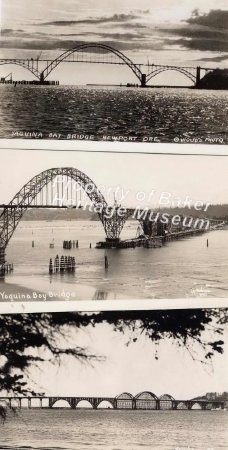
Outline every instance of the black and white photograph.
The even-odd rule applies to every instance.
[[[228,228],[228,157],[222,156],[130,154],[54,151],[28,151],[1,149],[0,206],[0,302],[48,300],[107,300],[217,298],[227,298],[228,242],[227,238]]]
[[[195,449],[214,450],[227,449],[228,432],[227,321],[227,309],[183,309],[178,310],[97,312],[91,313],[56,313],[0,315],[1,336],[0,341],[0,412],[1,426],[0,443],[1,449],[83,450],[89,448],[110,450],[141,449],[180,450]],[[19,342],[18,335],[24,336]]]
[[[119,0],[48,0],[37,0],[34,7],[30,0],[1,0],[0,67],[0,139],[40,139],[77,141],[121,142],[142,143],[155,145],[161,143],[192,144],[228,144],[227,112],[228,108],[228,15],[227,0]]]

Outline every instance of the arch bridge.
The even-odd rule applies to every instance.
[[[46,84],[48,76],[62,63],[78,63],[101,64],[124,65],[130,69],[137,78],[137,82],[142,87],[146,87],[150,81],[152,79],[163,72],[172,71],[178,72],[188,78],[196,87],[200,80],[202,71],[206,73],[215,69],[196,67],[189,67],[169,65],[153,64],[148,64],[136,63],[121,51],[112,46],[101,43],[91,42],[81,44],[67,50],[54,59],[28,58],[27,59],[19,58],[14,59],[10,58],[0,59],[0,65],[11,64],[19,65],[32,73],[40,84]]]
[[[68,397],[64,396],[49,397],[45,396],[29,397],[20,396],[16,397],[11,396],[7,397],[0,397],[0,405],[12,408],[29,408],[27,409],[36,408],[64,408],[68,405],[69,408],[74,409],[81,408],[80,402],[87,402],[92,409],[98,409],[103,402],[110,405],[109,407],[115,410],[121,410],[125,409],[132,410],[170,410],[174,411],[183,410],[192,410],[199,409],[203,411],[208,411],[217,409],[221,410],[225,408],[225,401],[217,400],[194,399],[186,400],[182,400],[174,399],[171,395],[167,394],[158,397],[153,393],[149,391],[139,393],[135,396],[129,393],[125,392],[115,397],[108,397],[72,396]]]
[[[127,220],[131,218],[139,222],[141,226],[141,231],[143,239],[150,238],[160,238],[165,239],[202,232],[200,225],[200,219],[196,218],[190,218],[191,224],[184,228],[184,221],[178,225],[174,225],[172,220],[173,216],[169,215],[166,225],[148,208],[140,209],[124,208],[115,204],[110,206],[105,199],[102,193],[93,181],[84,172],[72,167],[62,167],[49,169],[42,172],[32,178],[16,193],[11,201],[7,204],[0,205],[0,266],[5,264],[5,254],[6,248],[16,229],[21,220],[28,209],[37,208],[45,208],[49,209],[54,208],[90,208],[90,211],[97,214],[103,226],[106,237],[106,247],[119,245],[120,241],[120,235]]]

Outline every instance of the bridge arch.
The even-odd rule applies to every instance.
[[[40,71],[38,69],[34,63],[37,61],[32,59],[31,60],[9,59],[0,59],[0,65],[7,65],[11,64],[13,65],[17,65],[26,69],[29,71],[39,80],[41,75]]]
[[[176,409],[179,410],[187,410],[188,408],[188,404],[187,406],[186,402],[182,401],[184,402],[180,401],[182,402],[178,402],[176,406]]]
[[[194,83],[196,82],[196,76],[194,76],[191,72],[184,68],[175,67],[169,66],[165,67],[162,67],[154,69],[150,74],[148,74],[146,79],[147,81],[147,83],[153,78],[163,72],[168,71],[175,71],[180,73],[184,75]]]
[[[135,396],[135,405],[136,409],[157,409],[157,404],[158,398],[156,395],[149,391],[145,391],[140,393]]]
[[[160,403],[160,409],[163,410],[168,410],[173,408],[173,401],[175,400],[171,395],[167,394],[163,394],[163,395],[159,397]]]
[[[202,410],[203,408],[202,409],[202,404],[201,403],[196,401],[196,402],[191,405],[191,410]]]
[[[127,392],[124,392],[116,397],[116,401],[117,409],[132,409],[133,407],[133,395]]]
[[[82,187],[86,192],[94,207],[100,208],[102,212],[98,212],[99,217],[105,229],[106,233],[112,233],[112,228],[107,226],[107,222],[104,211],[108,206],[105,199],[93,181],[83,172],[77,169],[70,167],[65,167],[63,168],[55,168],[46,170],[33,177],[20,189],[0,215],[0,248],[6,248],[12,236],[24,214],[37,196],[45,186],[54,180],[58,176],[63,176],[68,177],[73,180],[80,183]]]
[[[88,399],[81,398],[83,399],[79,399],[76,404],[76,409],[79,408],[94,408],[93,402]]]
[[[54,400],[53,404],[50,406],[53,408],[72,408],[72,405],[71,405],[69,400],[62,398],[57,398],[59,399]]]
[[[102,49],[117,56],[121,61],[130,68],[139,80],[141,83],[142,79],[142,73],[138,66],[129,58],[124,54],[120,51],[111,46],[105,44],[97,43],[84,43],[86,44],[81,44],[74,47],[64,52],[54,60],[50,62],[47,66],[41,73],[40,78],[43,82],[53,70],[63,61],[68,57],[73,54],[80,51],[88,49]]]
[[[113,403],[109,400],[103,399],[104,400],[100,400],[97,404],[97,408],[104,409],[110,409],[110,408],[114,409],[114,407]]]

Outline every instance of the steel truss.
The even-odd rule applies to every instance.
[[[54,60],[50,62],[41,74],[41,80],[45,80],[50,73],[63,61],[67,58],[74,53],[87,49],[102,49],[106,51],[116,55],[121,60],[129,67],[140,81],[141,83],[142,77],[142,73],[138,66],[134,63],[133,63],[131,59],[118,50],[110,46],[104,44],[94,43],[85,43],[87,44],[82,44],[68,50],[64,52],[58,57]]]
[[[158,65],[154,65],[153,70],[149,73],[146,76],[146,81],[147,83],[153,78],[161,73],[165,71],[170,71],[168,70],[176,71],[184,75],[190,79],[193,83],[195,83],[197,78],[196,69],[197,68],[189,68],[174,66],[168,66]]]
[[[0,59],[0,65],[11,64],[15,64],[25,68],[31,72],[36,78],[40,79],[41,75],[41,73],[38,68],[38,61],[40,60],[34,59]]]
[[[86,192],[89,198],[95,207],[101,207],[102,212],[98,214],[102,222],[105,221],[103,212],[108,206],[103,196],[91,179],[84,173],[74,168],[69,168],[55,168],[44,171],[34,177],[27,183],[21,189],[4,209],[0,216],[0,247],[5,248],[7,245],[24,214],[36,197],[42,190],[45,186],[54,180],[59,175],[68,177],[75,181],[80,183],[83,189],[87,186]],[[89,185],[92,189],[87,189]]]

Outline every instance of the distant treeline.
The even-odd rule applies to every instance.
[[[67,208],[65,209],[31,209],[27,211],[24,215],[22,220],[29,221],[39,221],[74,220],[100,220],[97,214],[86,209],[87,210],[79,209],[73,209]],[[211,205],[206,212],[202,210],[198,211],[193,208],[189,209],[188,207],[182,208],[174,207],[176,208],[154,208],[154,212],[167,213],[173,215],[180,215],[207,218],[212,219],[220,219],[228,221],[228,204],[222,205],[221,203],[216,205]]]
[[[210,392],[202,396],[194,398],[194,400],[209,400],[224,401],[228,401],[228,392],[218,393],[214,392]]]

